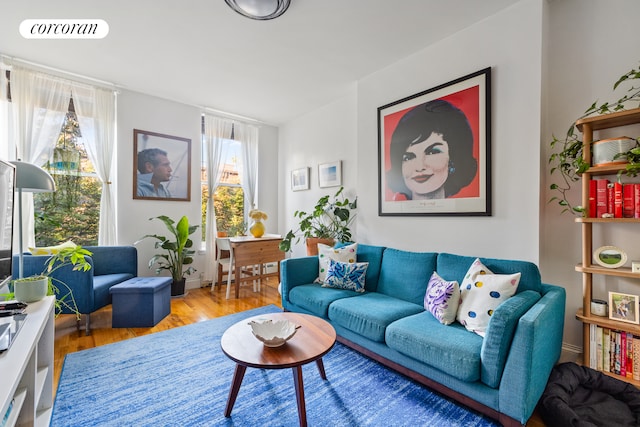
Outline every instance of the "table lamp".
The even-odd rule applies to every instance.
[[[18,193],[19,223],[19,278],[23,278],[23,229],[22,206],[22,193],[25,192],[37,193],[42,192],[55,192],[55,183],[52,176],[42,168],[30,163],[24,162],[19,160],[10,162],[16,167],[16,173],[15,186]]]

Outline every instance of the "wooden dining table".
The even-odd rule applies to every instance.
[[[230,237],[229,241],[231,249],[230,254],[230,265],[234,265],[235,289],[235,298],[239,298],[239,293],[240,283],[246,281],[261,280],[271,276],[279,277],[280,273],[280,261],[285,258],[285,253],[279,249],[279,244],[282,239],[281,235],[273,234],[266,234],[259,238],[251,236],[244,236]],[[277,264],[277,272],[267,273],[265,265],[274,262]],[[240,273],[248,271],[253,273],[244,275]],[[231,274],[228,277],[228,284],[231,282]],[[229,292],[227,292],[227,299],[230,297]],[[230,289],[229,285],[226,289]]]

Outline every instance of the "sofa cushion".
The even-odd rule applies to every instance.
[[[523,291],[505,301],[497,307],[492,316],[483,341],[481,353],[481,378],[484,383],[491,387],[495,388],[499,387],[500,382],[515,330],[521,317],[542,297],[539,293],[532,291]]]
[[[388,346],[396,351],[440,370],[460,380],[467,382],[479,381],[480,377],[482,338],[468,331],[457,322],[450,325],[443,325],[427,311],[422,313],[406,317],[393,322],[387,327],[385,339]]]
[[[331,303],[339,299],[356,296],[360,294],[350,290],[327,288],[323,287],[319,284],[308,284],[304,285],[299,285],[293,288],[289,292],[289,301],[294,304],[315,315],[326,319],[328,316],[328,308]]]
[[[435,272],[431,276],[428,284],[427,291],[424,298],[424,308],[443,324],[448,325],[455,322],[460,299],[460,288],[457,281],[446,281]]]
[[[356,292],[365,292],[365,277],[368,265],[368,263],[348,263],[331,260],[324,282],[322,286],[327,287],[342,289],[352,290]]]
[[[365,287],[366,291],[375,292],[377,288],[382,260],[383,254],[385,247],[368,245],[359,243],[357,251],[357,262],[368,262],[369,264],[365,278]]]
[[[93,281],[94,303],[94,307],[103,307],[111,302],[110,288],[135,276],[131,275],[132,274],[120,273],[122,274],[110,274],[94,276]]]
[[[412,252],[388,248],[383,252],[382,263],[378,284],[377,291],[382,294],[407,301],[422,306],[428,282],[432,274],[435,270],[437,253],[428,253]]]
[[[329,319],[336,324],[376,342],[384,342],[385,330],[388,325],[398,319],[424,311],[422,305],[415,304],[396,298],[391,297],[378,293],[365,293],[353,298],[336,300],[329,306],[328,315]]]
[[[330,261],[333,260],[348,263],[356,262],[356,253],[358,244],[356,243],[351,244],[337,248],[338,247],[332,247],[318,242],[318,249],[319,271],[318,277],[315,282],[318,283],[324,283],[328,269],[330,265]]]
[[[520,272],[521,276],[517,291],[530,290],[540,293],[542,292],[541,277],[538,267],[533,263],[526,261],[510,260],[487,258],[479,258],[484,265],[496,274],[512,274]],[[448,280],[456,280],[461,284],[469,267],[477,257],[463,256],[445,253],[439,253],[437,260],[437,266],[436,270],[440,275]]]
[[[494,274],[477,258],[467,272],[461,286],[461,297],[457,320],[469,330],[483,336],[495,309],[504,301],[515,294],[521,274],[517,273],[506,275]]]

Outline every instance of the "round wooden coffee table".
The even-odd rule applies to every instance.
[[[303,365],[315,361],[322,379],[326,380],[322,357],[330,351],[336,340],[336,333],[333,327],[323,319],[309,315],[289,312],[260,315],[249,318],[237,323],[226,330],[221,339],[221,345],[223,353],[236,363],[233,379],[224,415],[230,417],[239,390],[247,367],[266,369],[277,369],[292,368],[300,426],[307,426],[302,369]],[[248,322],[261,319],[288,320],[301,326],[293,337],[281,347],[270,348],[254,337]]]

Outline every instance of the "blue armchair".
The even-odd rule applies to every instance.
[[[132,246],[87,246],[83,248],[92,252],[92,257],[86,257],[92,268],[85,272],[73,271],[71,266],[64,266],[52,274],[53,277],[67,284],[72,291],[79,313],[86,315],[86,335],[90,333],[90,314],[95,311],[111,303],[111,296],[109,290],[112,286],[137,276],[137,249]],[[39,274],[44,271],[49,255],[32,255],[26,252],[23,259],[24,277]],[[19,256],[13,255],[13,271],[18,272]],[[61,285],[56,286],[61,288],[58,298],[65,295],[68,291]],[[62,308],[62,313],[73,313],[69,309]]]

